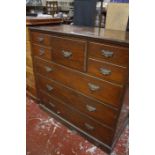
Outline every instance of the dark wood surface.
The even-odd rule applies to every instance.
[[[39,73],[47,77],[57,81],[65,85],[83,93],[86,95],[90,96],[106,103],[114,106],[118,108],[120,105],[121,94],[123,90],[123,88],[122,86],[107,82],[108,81],[103,81],[87,75],[67,68],[51,62],[50,63],[42,60],[40,59],[35,59],[37,73]],[[50,67],[52,70],[51,72],[47,72],[46,67],[45,69],[46,66]],[[97,87],[96,90],[91,90],[91,84],[93,88],[94,87]]]
[[[103,104],[95,100],[88,98],[88,97],[81,94],[76,91],[57,82],[52,80],[50,80],[40,75],[38,75],[38,81],[39,89],[44,91],[50,95],[60,100],[70,106],[76,109],[85,113],[93,118],[97,121],[115,128],[115,124],[118,113],[118,111],[110,108]],[[53,90],[49,91],[47,87],[48,86],[49,86],[53,88]]]
[[[129,60],[128,37],[128,33],[120,31],[113,31],[101,29],[81,27],[60,25],[62,26],[47,26],[31,27],[31,38],[32,52],[35,75],[38,97],[43,105],[55,116],[60,118],[66,124],[75,129],[84,135],[95,144],[101,147],[108,152],[110,152],[115,144],[126,122],[127,122],[128,110],[126,112],[125,118],[123,114],[124,107],[128,101],[125,96],[128,96],[127,88],[128,82],[128,66]],[[63,50],[68,53],[73,52],[67,59],[62,53]],[[40,50],[45,48],[44,53],[40,55]]]
[[[26,16],[26,24],[27,26],[38,25],[53,24],[58,24],[63,22],[64,21],[60,18],[51,18],[47,17],[49,18],[45,17],[40,17]]]
[[[95,40],[103,42],[108,42],[116,44],[117,43],[122,44],[128,46],[129,39],[129,35],[128,32],[112,30],[108,30],[101,28],[100,30],[99,28],[83,27],[67,25],[61,25],[57,26],[40,26],[32,27],[29,29],[34,30],[40,31],[46,33],[51,33],[57,35],[74,36],[74,37],[83,38],[95,39]]]
[[[86,117],[86,116],[71,108],[67,106],[58,100],[52,97],[50,97],[42,93],[41,94],[41,101],[51,108],[52,110],[62,117],[68,121],[72,123],[76,126],[80,128],[89,134],[90,134],[96,137],[100,140],[110,145],[112,144],[112,139],[114,132],[110,129],[106,128],[95,122],[91,119]],[[54,103],[55,107],[53,109],[53,105]],[[50,103],[51,101],[52,105]]]
[[[99,61],[95,59],[89,58],[88,61],[88,73],[91,75],[98,77],[102,79],[106,79],[106,80],[120,84],[123,84],[127,82],[128,78],[128,69],[126,68],[111,64],[112,63],[108,63],[104,61]]]
[[[91,58],[97,59],[102,61],[106,61],[114,64],[127,67],[128,65],[129,57],[128,52],[128,48],[124,47],[122,47],[111,45],[103,44],[92,42],[91,41],[88,45],[88,56]],[[104,55],[104,51],[112,52],[112,56],[106,57],[106,55]]]
[[[73,39],[58,37],[51,37],[51,45],[53,49],[52,53],[53,55],[53,61],[60,64],[73,68],[77,69],[81,71],[85,71],[86,69],[85,65],[86,61],[85,57],[86,53],[86,41],[79,40],[77,39]],[[68,56],[64,54],[69,54]]]
[[[41,45],[36,44],[32,44],[32,50],[35,52],[33,52],[35,56],[37,56],[46,60],[47,60],[51,61],[52,59],[52,49],[48,47]]]

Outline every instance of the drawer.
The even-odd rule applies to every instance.
[[[71,88],[79,91],[85,94],[85,95],[90,96],[99,100],[105,102],[114,106],[119,107],[120,105],[120,101],[123,89],[123,87],[122,86],[111,83],[101,80],[97,79],[82,73],[75,71],[74,71],[51,62],[52,63],[49,63],[40,59],[35,59],[36,64],[36,68],[37,72],[48,77],[65,85]]]
[[[109,45],[96,43],[90,42],[88,45],[88,49],[89,57],[97,59],[106,61],[116,64],[127,67],[129,62],[129,57],[128,48],[116,46]]]
[[[128,69],[123,67],[121,67],[104,62],[100,61],[99,61],[89,58],[88,61],[88,72],[89,74],[103,79],[108,80],[112,82],[115,82],[119,84],[123,84],[127,81],[128,77]]]
[[[34,44],[32,44],[32,51],[35,57],[36,56],[37,56],[46,60],[52,60],[52,57],[51,48],[47,48],[47,47]]]
[[[86,56],[85,58],[86,52],[86,41],[76,40],[77,39],[72,39],[57,37],[51,37],[52,50],[53,60],[54,62],[70,67],[81,71],[85,71],[86,69]]]
[[[50,95],[57,98],[76,109],[84,113],[98,121],[104,124],[108,125],[112,127],[115,127],[115,123],[117,115],[117,111],[110,108],[109,108],[101,103],[91,99],[66,87],[52,80],[49,80],[45,78],[42,77],[44,76],[38,76],[38,85],[39,89],[44,91]]]
[[[77,127],[81,129],[91,135],[100,140],[108,145],[111,145],[112,141],[113,134],[113,130],[112,130],[101,125],[86,117],[80,113],[70,108],[61,102],[52,97],[50,97],[44,93],[40,91],[39,93],[40,97],[41,100],[43,104],[44,104],[50,109],[66,120],[70,122]]]
[[[44,33],[35,32],[31,32],[31,41],[35,43],[47,46],[50,46],[50,35],[42,34]]]

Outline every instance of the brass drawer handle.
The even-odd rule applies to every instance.
[[[110,75],[111,74],[111,70],[106,69],[104,68],[100,68],[100,70],[101,74],[106,75]]]
[[[41,56],[45,53],[45,49],[44,48],[40,48],[39,51],[39,55]]]
[[[38,43],[39,41],[40,43],[44,41],[44,37],[39,37],[38,39]]]
[[[85,123],[85,127],[89,130],[94,130],[95,128],[87,123]]]
[[[88,83],[89,89],[92,91],[96,91],[100,89],[101,88],[97,85],[91,84],[93,83]]]
[[[48,91],[52,91],[54,88],[51,86],[47,84],[46,87]]]
[[[46,66],[45,67],[46,72],[52,72],[53,70],[53,68]]]
[[[53,103],[49,102],[50,105],[54,108],[55,108],[55,105]]]
[[[72,52],[68,51],[62,50],[62,53],[65,58],[68,58],[72,56]]]
[[[114,53],[112,51],[102,50],[101,52],[103,56],[106,56],[104,57],[108,58],[112,57]]]
[[[58,116],[60,114],[62,113],[59,111],[57,111]]]
[[[96,111],[96,108],[89,105],[86,105],[86,109],[90,112],[92,112]]]

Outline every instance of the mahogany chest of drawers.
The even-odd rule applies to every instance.
[[[119,31],[113,31],[101,29],[71,26],[63,25],[58,26],[49,26],[31,27],[30,30],[33,62],[37,91],[37,95],[40,101],[40,105],[45,109],[51,113],[54,117],[62,122],[73,130],[75,130],[80,134],[99,147],[109,153],[111,152],[121,132],[125,126],[128,120],[128,66],[129,60],[128,37],[127,33]]]

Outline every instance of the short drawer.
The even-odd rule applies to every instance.
[[[35,57],[36,56],[37,56],[46,60],[52,60],[52,53],[51,48],[47,48],[47,47],[34,44],[32,44],[32,51]]]
[[[104,79],[109,81],[118,83],[119,84],[125,84],[125,83],[128,79],[128,70],[127,68],[121,67],[114,65],[101,61],[99,61],[89,58],[88,61],[88,73],[91,75]]]
[[[35,59],[36,67],[36,71],[41,74],[61,83],[71,88],[79,91],[83,93],[88,96],[90,96],[99,100],[105,102],[114,106],[119,107],[122,94],[123,88],[122,86],[111,83],[91,77],[86,74],[71,70],[69,68],[63,67],[54,63],[51,62],[51,63],[44,61],[38,58]],[[47,69],[48,67],[48,71]]]
[[[88,133],[90,135],[91,135],[100,140],[108,145],[111,145],[112,141],[113,134],[113,130],[100,125],[92,120],[86,117],[80,113],[70,108],[61,102],[52,97],[50,97],[46,94],[40,91],[39,94],[40,94],[40,98],[43,104],[44,104],[50,109],[60,116],[64,119],[65,119],[77,127]]]
[[[32,42],[43,45],[50,46],[50,35],[45,34],[37,32],[31,32],[31,42]]]
[[[72,39],[57,37],[52,36],[51,39],[52,51],[53,57],[53,61],[66,66],[69,67],[82,71],[85,71],[86,69],[86,56],[85,58],[86,52],[86,41],[76,40],[77,39]]]
[[[38,85],[39,89],[44,91],[50,95],[59,99],[67,104],[80,111],[95,119],[97,121],[110,126],[115,128],[115,124],[118,112],[117,111],[110,108],[101,103],[91,99],[64,86],[52,80],[49,80],[43,77],[38,75]]]
[[[88,45],[88,51],[89,57],[96,59],[107,61],[112,63],[127,67],[129,62],[129,57],[128,48],[124,47],[115,46],[113,45],[109,45],[97,43],[90,42]]]

